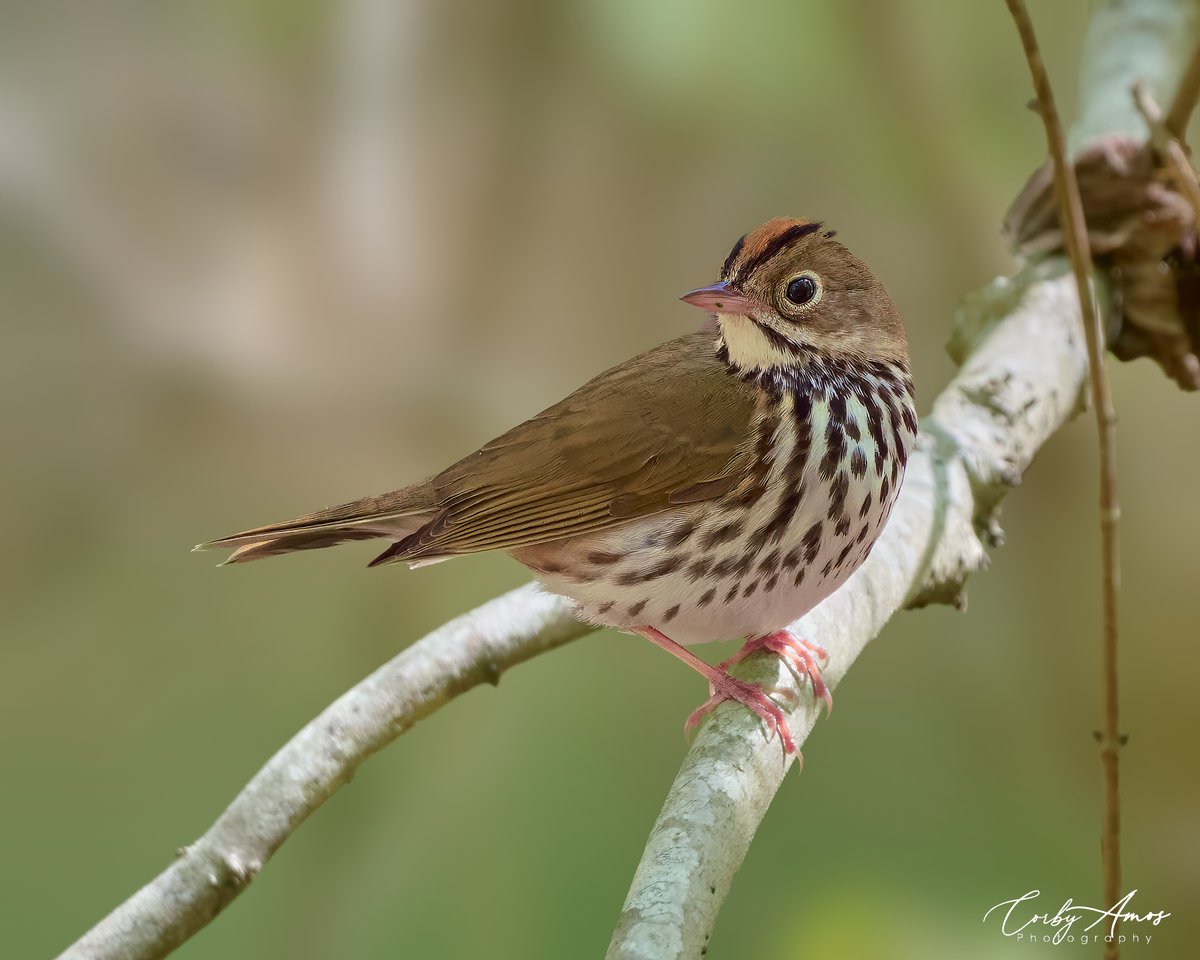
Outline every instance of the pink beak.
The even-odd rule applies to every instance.
[[[723,281],[693,290],[683,295],[680,299],[684,302],[713,313],[728,313],[751,314],[759,307],[753,300],[733,290],[728,283]]]

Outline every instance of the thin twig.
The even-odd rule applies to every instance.
[[[1185,137],[1189,121],[1200,95],[1200,45],[1197,45],[1181,80],[1166,116],[1165,127],[1175,137],[1181,140]]]
[[[1019,34],[1028,61],[1054,169],[1054,179],[1066,244],[1078,291],[1089,360],[1091,395],[1099,442],[1100,468],[1100,521],[1102,540],[1103,634],[1102,655],[1104,726],[1098,736],[1104,783],[1101,844],[1104,904],[1113,906],[1121,897],[1119,774],[1119,734],[1117,594],[1119,583],[1118,503],[1115,442],[1115,417],[1105,365],[1105,336],[1091,283],[1091,260],[1086,223],[1073,165],[1068,161],[1065,138],[1032,25],[1023,0],[1006,0]],[[1105,947],[1105,957],[1114,960],[1120,955],[1116,936]]]
[[[1200,183],[1182,144],[1163,118],[1161,110],[1143,82],[1134,85],[1133,96],[1135,105],[1145,120],[1150,133],[1150,142],[1161,164],[1166,167],[1179,192],[1185,197],[1191,206],[1195,223],[1200,224]]]

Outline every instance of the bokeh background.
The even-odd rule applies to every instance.
[[[485,555],[416,572],[363,569],[374,547],[360,545],[219,571],[193,542],[398,485],[435,471],[614,363],[697,324],[677,294],[712,279],[735,237],[776,213],[822,218],[883,277],[908,321],[923,408],[953,372],[942,348],[959,297],[1012,267],[998,230],[1005,208],[1045,149],[1018,43],[1000,2],[513,0],[114,2],[11,4],[0,10],[0,532],[0,923],[7,956],[49,956],[68,944],[202,832],[267,756],[334,697],[430,628],[528,578],[509,558]],[[970,610],[901,613],[861,659],[768,815],[723,912],[709,956],[887,958],[1097,956],[1096,947],[1016,945],[979,921],[987,906],[1037,887],[1049,902],[1098,902],[1098,569],[1093,427],[1083,418],[1057,436],[1004,507],[1009,543],[970,585]],[[255,884],[179,957],[584,957],[603,953],[649,827],[685,750],[679,724],[704,692],[695,676],[639,639],[601,632],[524,666],[452,704],[373,760],[281,849]],[[1123,652],[1125,876],[1140,906],[1174,914],[1129,956],[1193,957],[1200,934],[1200,776],[1196,762],[1200,408],[1146,361],[1114,368],[1124,506]],[[1064,115],[1073,116],[1085,2],[1033,4]]]

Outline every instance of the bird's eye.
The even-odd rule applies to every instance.
[[[817,299],[821,291],[819,280],[814,274],[806,272],[791,279],[787,286],[785,295],[788,301],[797,306],[807,306]]]

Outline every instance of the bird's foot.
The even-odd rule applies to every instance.
[[[725,700],[732,700],[742,704],[762,720],[766,728],[768,741],[777,732],[786,754],[796,753],[796,747],[782,709],[771,700],[757,685],[736,679],[720,668],[722,676],[714,675],[710,677],[711,696],[690,714],[684,725],[685,735],[698,726],[712,709]]]
[[[699,724],[706,715],[719,703],[725,700],[733,700],[744,705],[764,722],[768,740],[777,733],[787,754],[796,753],[796,748],[783,712],[758,686],[732,677],[723,666],[715,667],[705,662],[655,628],[646,626],[635,631],[686,663],[709,681],[711,696],[687,718],[684,729],[686,733]]]
[[[832,710],[832,696],[821,675],[819,661],[828,659],[828,653],[823,647],[799,637],[786,630],[780,630],[766,635],[749,639],[738,652],[720,664],[718,669],[725,671],[751,654],[763,650],[774,652],[787,663],[801,684],[807,678],[812,687],[814,695],[825,702],[828,716]],[[710,687],[710,693],[716,695],[716,687]]]

